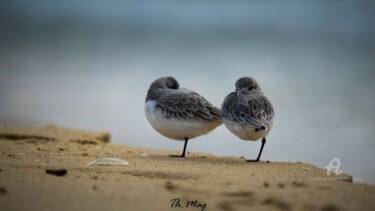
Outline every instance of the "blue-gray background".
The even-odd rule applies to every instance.
[[[158,77],[173,75],[183,86],[197,91],[219,107],[225,96],[233,90],[236,79],[242,76],[251,76],[257,79],[265,93],[274,104],[276,119],[262,158],[274,161],[296,161],[309,162],[324,168],[334,156],[341,159],[341,169],[355,176],[356,181],[375,183],[375,136],[374,127],[375,101],[374,96],[375,80],[375,5],[373,1],[204,1],[122,2],[118,1],[1,1],[0,8],[0,123],[45,124],[52,123],[68,127],[102,130],[112,132],[114,143],[158,149],[182,150],[183,143],[169,140],[153,130],[144,116],[144,100],[149,84]],[[255,159],[261,142],[242,142],[222,126],[209,135],[197,138],[189,143],[188,151],[210,152],[219,155],[242,156]]]

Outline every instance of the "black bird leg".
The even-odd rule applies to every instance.
[[[259,162],[263,149],[266,142],[266,140],[264,137],[262,140],[262,143],[260,151],[256,160],[247,160],[247,162]]]
[[[170,157],[185,157],[185,153],[188,141],[188,138],[185,138],[184,148],[182,154],[180,155],[170,155]]]

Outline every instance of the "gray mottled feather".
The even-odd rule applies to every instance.
[[[184,89],[185,90],[175,89],[176,90],[168,89],[162,89],[158,90],[159,97],[156,101],[157,107],[161,109],[163,113],[166,118],[171,118],[194,119],[200,119],[210,121],[222,121],[222,116],[221,110],[213,105],[204,98],[195,92]]]
[[[262,126],[266,127],[272,122],[274,115],[273,107],[269,101],[266,97],[260,94],[244,95],[238,95],[235,91],[226,97],[222,105],[223,118],[232,121],[251,127],[257,128],[261,128]]]

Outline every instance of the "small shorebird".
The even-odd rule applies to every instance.
[[[206,134],[222,124],[221,110],[213,105],[200,95],[193,91],[184,88],[180,88],[176,79],[172,77],[163,77],[154,81],[150,86],[146,98],[145,109],[146,117],[153,128],[162,135],[172,139],[185,141],[183,151],[181,155],[171,155],[171,157],[185,157],[185,153],[188,140],[204,134]]]
[[[235,135],[244,140],[249,140],[254,141],[262,139],[262,144],[257,159],[253,160],[246,160],[249,162],[259,162],[259,160],[266,142],[266,138],[272,127],[273,123],[274,113],[272,105],[268,99],[264,95],[256,81],[252,78],[248,77],[242,77],[236,81],[236,91],[229,94],[225,99],[222,105],[223,119],[225,126]]]

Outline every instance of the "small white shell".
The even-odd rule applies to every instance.
[[[139,156],[141,157],[148,157],[150,156],[146,153],[144,153]]]
[[[124,166],[128,165],[128,162],[125,160],[124,160],[117,158],[103,158],[95,160],[87,164],[88,167],[88,165],[99,166]]]

